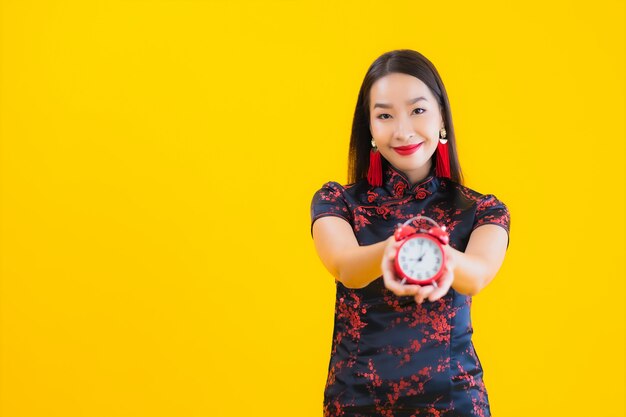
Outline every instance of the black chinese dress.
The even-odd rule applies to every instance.
[[[491,415],[486,387],[483,381],[483,370],[472,341],[473,329],[470,316],[471,296],[461,294],[452,288],[439,300],[417,304],[413,296],[397,296],[385,287],[381,275],[364,288],[351,289],[336,280],[336,297],[332,345],[323,405],[324,416],[358,417],[363,416],[407,417],[411,416],[454,417],[475,416],[486,417]],[[311,229],[314,221],[324,216],[338,216],[349,222],[360,245],[371,245],[392,236],[395,225],[419,214],[430,217],[440,225],[445,225],[450,237],[450,246],[464,252],[473,229],[485,224],[496,224],[510,231],[510,215],[506,205],[491,194],[484,195],[449,179],[435,176],[434,165],[427,178],[412,187],[404,173],[389,164],[385,164],[382,187],[371,187],[365,179],[343,186],[336,182],[328,181],[314,194],[311,204]]]

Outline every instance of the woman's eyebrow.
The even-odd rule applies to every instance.
[[[428,101],[424,96],[420,96],[409,100],[405,103],[408,105],[414,104],[415,103],[420,100],[423,100]],[[378,107],[385,108],[392,108],[393,106],[389,104],[381,103],[375,103],[374,108],[374,109]]]

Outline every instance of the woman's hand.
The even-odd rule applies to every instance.
[[[416,303],[420,304],[428,297],[429,302],[435,301],[445,295],[451,286],[454,279],[455,253],[449,245],[444,245],[444,250],[446,258],[446,269],[440,278],[432,284],[424,286],[413,284],[402,284],[396,274],[394,265],[395,257],[398,248],[402,242],[396,242],[393,235],[387,239],[387,245],[384,252],[381,266],[385,286],[394,293],[399,296],[414,295]]]

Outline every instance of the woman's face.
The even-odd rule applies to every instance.
[[[398,169],[406,173],[411,181],[416,181],[426,176],[431,166],[430,159],[436,150],[439,138],[439,132],[444,125],[438,102],[427,86],[420,79],[404,73],[391,73],[377,80],[372,86],[370,92],[370,129],[375,143],[384,158]],[[420,144],[416,151],[400,153],[398,147]]]

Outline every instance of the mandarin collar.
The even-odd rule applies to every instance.
[[[396,198],[401,198],[411,193],[416,199],[423,199],[436,192],[440,182],[435,173],[435,164],[432,165],[428,175],[421,181],[411,186],[410,182],[405,173],[399,170],[389,163],[384,171],[384,187],[390,194]]]

